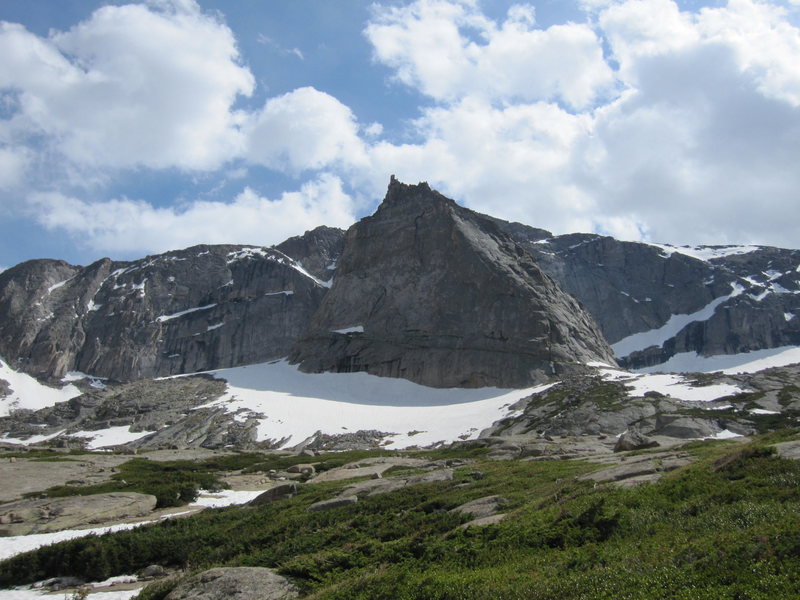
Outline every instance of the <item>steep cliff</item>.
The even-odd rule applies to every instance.
[[[439,387],[524,386],[576,368],[589,360],[613,361],[611,351],[589,315],[539,268],[534,259],[491,221],[430,189],[427,184],[406,185],[392,179],[385,199],[374,215],[361,220],[347,232],[334,283],[302,339],[295,345],[289,358],[307,371],[365,371]]]

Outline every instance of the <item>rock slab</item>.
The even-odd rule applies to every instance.
[[[296,587],[287,579],[266,568],[254,567],[235,567],[233,568],[217,568],[202,572],[186,580],[168,594],[165,600],[286,600],[298,597],[299,593]]]

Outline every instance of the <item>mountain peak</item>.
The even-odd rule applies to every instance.
[[[589,315],[536,265],[536,261],[494,223],[430,189],[426,183],[407,185],[392,178],[385,199],[376,213],[359,221],[348,231],[334,282],[303,338],[295,346],[289,358],[308,371],[364,371],[382,376],[400,377],[434,387],[516,387],[546,380],[550,375],[571,370],[588,361],[614,362],[612,353]]]

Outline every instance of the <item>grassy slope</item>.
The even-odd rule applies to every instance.
[[[297,498],[257,508],[227,508],[106,536],[69,541],[0,563],[0,586],[6,587],[61,574],[75,574],[96,580],[136,570],[154,563],[197,570],[216,565],[253,565],[273,567],[294,580],[309,598],[538,599],[775,599],[800,597],[800,462],[778,459],[765,444],[780,438],[776,435],[745,445],[722,442],[689,445],[701,458],[689,467],[665,476],[659,483],[627,490],[576,482],[573,476],[599,467],[579,461],[521,462],[479,462],[456,470],[455,481],[414,486],[389,494],[361,499],[357,505],[324,512],[306,513],[307,504],[330,497],[346,483],[329,483],[303,487]],[[467,518],[447,511],[465,501],[496,493],[508,498],[510,517],[498,525],[477,529],[458,529]],[[151,600],[165,596],[163,584],[142,594]],[[477,470],[486,474],[481,480],[470,474]]]

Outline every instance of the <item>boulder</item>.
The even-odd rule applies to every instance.
[[[500,507],[507,503],[505,499],[497,495],[493,495],[474,500],[461,505],[451,510],[450,512],[463,514],[472,516],[476,519],[480,519],[494,515],[497,513]]]
[[[185,580],[166,596],[166,600],[286,600],[298,597],[299,593],[296,587],[287,579],[266,568],[256,567],[234,567],[232,568],[217,568],[202,572]]]
[[[628,451],[645,449],[657,447],[660,445],[658,442],[648,437],[637,431],[625,431],[618,439],[614,447],[614,452]]]
[[[153,579],[160,578],[164,577],[168,575],[168,571],[161,565],[153,564],[145,568],[140,571],[139,576],[140,579]]]
[[[299,464],[290,466],[287,470],[288,473],[295,473],[311,475],[315,474],[316,472],[314,465],[308,464]]]
[[[298,487],[297,483],[292,482],[290,483],[281,484],[267,490],[253,499],[247,504],[250,506],[259,506],[281,500],[291,498],[297,494]]]

